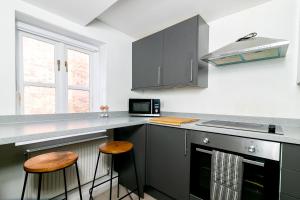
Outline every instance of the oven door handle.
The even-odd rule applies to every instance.
[[[243,158],[243,162],[249,164],[256,165],[262,167],[264,167],[265,163],[252,160],[246,159]],[[198,148],[196,148],[196,151],[208,154],[212,154],[212,151],[202,149]]]

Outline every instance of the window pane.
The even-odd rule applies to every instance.
[[[68,74],[68,85],[75,86],[80,86],[88,88],[89,86],[89,55],[87,54],[72,50],[67,50],[68,66],[69,69]]]
[[[80,112],[89,112],[89,91],[75,90],[68,90],[68,104],[69,112],[73,113]]]
[[[55,89],[53,88],[40,87],[30,86],[25,86],[24,89],[24,114],[46,114],[51,113],[49,114],[55,113]]]
[[[55,79],[54,66],[54,51],[55,49],[54,45],[27,37],[23,37],[23,55],[24,77],[24,81],[29,82],[52,83],[54,83]]]

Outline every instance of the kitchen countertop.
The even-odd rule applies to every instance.
[[[33,116],[30,120],[21,120],[17,120],[11,116],[9,117],[14,119],[9,122],[4,120],[2,120],[7,118],[1,117],[0,120],[0,145],[31,141],[38,140],[49,139],[57,137],[67,137],[85,135],[99,131],[110,129],[139,125],[149,123],[148,118],[136,117],[130,117],[125,114],[113,115],[108,118],[101,118],[93,112],[91,115],[86,114],[79,117],[66,117],[68,114],[61,115],[57,115],[58,117],[45,118],[41,121],[36,121]],[[285,124],[280,124],[283,129],[284,135],[269,134],[249,131],[245,131],[211,127],[199,126],[195,124],[200,122],[193,123],[185,124],[175,128],[179,128],[192,130],[209,132],[257,139],[280,142],[284,143],[299,144],[300,146],[300,125],[294,124],[294,125],[283,123]],[[211,117],[204,116],[198,116],[201,120],[201,122],[206,121],[211,119]],[[224,120],[224,116],[219,118],[217,115],[212,119],[217,119]],[[233,120],[230,116],[228,120]],[[168,125],[160,125],[164,127]]]
[[[110,117],[108,118],[98,118],[76,119],[55,121],[35,122],[24,123],[6,124],[0,124],[0,145],[8,144],[13,143],[24,142],[34,140],[49,139],[57,137],[68,136],[76,136],[88,134],[92,132],[102,131],[107,129],[111,129],[130,126],[145,124],[147,119],[143,118],[121,117]]]

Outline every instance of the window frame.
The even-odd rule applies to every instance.
[[[24,86],[33,86],[42,87],[55,88],[55,113],[52,114],[63,113],[70,113],[68,109],[68,89],[72,89],[85,91],[89,91],[89,112],[93,112],[93,108],[97,107],[93,99],[101,99],[97,93],[94,94],[96,84],[95,79],[100,78],[100,74],[95,76],[95,67],[100,65],[100,60],[98,60],[100,53],[99,47],[93,46],[87,43],[82,42],[53,32],[20,22],[17,22],[16,31],[16,110],[17,114],[24,114]],[[55,63],[54,61],[55,83],[33,83],[24,81],[23,52],[23,48],[22,37],[27,37],[54,45],[54,55]],[[78,51],[89,55],[89,88],[73,87],[68,87],[68,75],[65,70],[64,63],[67,59],[67,49]],[[58,71],[57,60],[60,60],[60,72]],[[106,92],[104,91],[100,94],[104,93]],[[98,96],[95,98],[94,95]]]
[[[68,91],[69,89],[73,90],[88,91],[89,91],[89,112],[91,112],[93,108],[93,96],[92,98],[93,90],[93,85],[95,84],[92,84],[93,80],[92,75],[94,67],[91,66],[95,66],[93,56],[93,52],[83,49],[73,46],[69,45],[65,45],[64,50],[64,57],[67,61],[68,57],[67,56],[67,50],[69,49],[75,51],[76,51],[89,55],[89,86],[90,87],[86,88],[79,86],[69,86],[68,83],[68,78],[67,76],[66,86],[66,90],[67,90],[65,94],[66,94],[66,102],[68,103]],[[69,113],[68,109],[68,105],[66,107],[68,113]]]

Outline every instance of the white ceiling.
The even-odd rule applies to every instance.
[[[98,19],[111,26],[137,39],[145,36],[160,30],[197,14],[199,14],[208,22],[215,20],[220,18],[266,2],[271,0],[120,0],[100,15],[99,15]]]
[[[51,12],[66,18],[74,22],[84,26],[88,24],[92,21],[98,16],[112,5],[118,1],[119,0],[22,0],[24,1]]]

